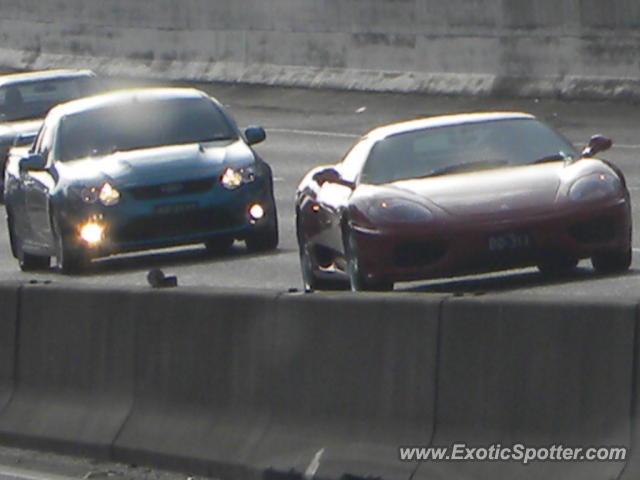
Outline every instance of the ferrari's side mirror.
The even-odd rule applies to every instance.
[[[592,157],[598,153],[608,150],[612,145],[612,140],[601,135],[593,135],[590,140],[587,147],[584,148],[582,152],[582,156],[587,158]]]
[[[42,155],[38,154],[31,154],[27,157],[22,158],[19,163],[20,170],[24,171],[41,170],[45,168],[46,164],[46,160]]]
[[[333,168],[326,168],[315,173],[312,178],[316,182],[321,186],[325,183],[332,183],[342,185],[352,189],[355,188],[355,184],[342,178],[337,170]]]

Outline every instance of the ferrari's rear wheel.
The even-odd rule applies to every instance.
[[[604,252],[593,256],[591,260],[592,265],[597,272],[602,274],[621,273],[627,271],[631,265],[632,257],[632,250],[630,246],[629,248],[619,251]]]
[[[15,232],[12,218],[10,214],[7,218],[10,241],[12,250],[18,261],[20,269],[26,272],[31,271],[48,269],[50,265],[50,256],[33,255],[23,251],[21,239]]]
[[[388,291],[393,290],[393,282],[383,279],[371,279],[367,278],[361,269],[360,261],[356,242],[352,233],[348,233],[345,242],[345,247],[347,259],[347,271],[352,291]]]
[[[538,269],[543,275],[550,276],[560,276],[569,274],[574,270],[578,263],[578,259],[573,257],[557,256],[552,256],[538,263]]]

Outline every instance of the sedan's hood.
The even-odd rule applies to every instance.
[[[480,215],[489,215],[500,212],[511,213],[533,209],[542,211],[554,208],[558,191],[563,164],[558,162],[546,164],[499,169],[394,182],[390,187],[404,191],[430,201],[453,216]]]
[[[197,178],[218,176],[228,167],[242,167],[250,164],[254,161],[253,152],[240,140],[231,142],[227,141],[212,142],[205,144],[195,144],[168,146],[116,153],[103,157],[68,162],[60,165],[61,174],[69,181],[79,181],[102,177],[114,182],[118,188],[149,185],[193,179]]]
[[[44,121],[40,119],[26,121],[14,122],[0,123],[0,142],[4,143],[9,141],[13,141],[17,136],[23,135],[36,134],[39,130],[43,122]]]

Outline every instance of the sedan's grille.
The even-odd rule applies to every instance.
[[[115,228],[109,233],[115,242],[127,242],[153,239],[172,238],[187,235],[211,232],[239,226],[243,223],[243,219],[220,210],[197,210],[197,211],[137,218],[124,225]]]
[[[135,199],[140,200],[145,200],[169,197],[179,195],[193,194],[206,192],[214,186],[218,178],[207,178],[180,182],[165,183],[151,186],[133,187],[126,190],[132,194]]]
[[[586,243],[606,242],[614,238],[615,234],[614,225],[612,218],[602,217],[594,220],[591,220],[575,224],[570,227],[569,231],[572,237],[579,242]]]
[[[445,241],[433,241],[429,242],[415,242],[398,245],[395,249],[395,262],[398,267],[402,267],[425,266],[438,260],[446,253],[447,247]]]

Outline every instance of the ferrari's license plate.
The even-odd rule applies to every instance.
[[[171,214],[178,214],[195,210],[199,207],[197,202],[182,202],[172,204],[160,205],[155,207],[155,213],[160,215]]]
[[[508,232],[506,233],[493,235],[489,237],[488,246],[490,252],[500,252],[529,249],[532,245],[532,240],[529,234],[525,232]]]

